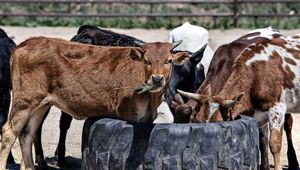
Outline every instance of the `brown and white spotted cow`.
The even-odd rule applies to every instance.
[[[246,114],[254,117],[257,119],[260,129],[261,168],[262,169],[269,169],[268,152],[268,148],[269,144],[272,153],[274,157],[275,167],[276,170],[282,169],[280,156],[282,139],[282,134],[285,112],[300,113],[300,46],[300,38],[298,35],[289,37],[284,36],[277,32],[270,36],[267,41],[256,42],[247,47],[234,61],[231,72],[218,92],[214,91],[216,84],[210,85],[204,81],[197,94],[181,92],[180,93],[191,98],[198,102],[193,107],[193,113],[191,117],[191,122],[208,122],[228,120],[233,120],[240,114]],[[268,133],[268,128],[270,128],[270,139]],[[258,37],[263,33],[257,33]],[[212,60],[212,65],[215,63]],[[218,80],[215,76],[214,79]]]
[[[13,87],[13,93],[12,108],[8,120],[3,128],[3,136],[0,153],[0,169],[5,170],[7,157],[10,150],[17,137],[19,137],[23,160],[21,169],[35,169],[32,157],[32,143],[37,129],[40,125],[46,110],[53,105],[57,106],[60,109],[78,119],[82,119],[95,116],[117,118],[130,121],[140,122],[153,121],[159,111],[159,106],[162,101],[162,97],[165,92],[169,80],[170,72],[175,57],[172,52],[173,48],[180,44],[179,41],[173,44],[160,42],[139,44],[143,47],[110,47],[87,45],[58,39],[41,37],[36,37],[25,41],[16,47],[11,57],[11,68]],[[144,94],[136,93],[136,89],[145,83],[150,84],[155,84],[156,89],[149,89]],[[190,57],[187,53],[176,54],[177,59],[182,60],[182,57]]]

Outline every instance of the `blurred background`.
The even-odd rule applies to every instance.
[[[292,29],[299,28],[300,19],[299,15],[300,5],[300,0],[0,0],[0,25],[37,27],[35,26],[79,26],[85,24],[96,25],[102,27],[127,28],[145,28],[149,29],[162,28],[170,29],[181,24],[183,20],[187,20],[192,24],[199,25],[208,29],[219,29],[242,28],[250,29],[272,25],[279,29]]]

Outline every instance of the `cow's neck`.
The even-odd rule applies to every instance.
[[[217,96],[222,98],[225,99],[232,99],[238,95],[242,92],[244,92],[244,97],[240,104],[242,104],[240,106],[235,109],[234,117],[240,113],[251,111],[253,106],[252,106],[250,98],[251,87],[254,79],[254,74],[250,72],[252,70],[245,65],[241,65],[239,66],[234,66],[238,68],[233,70],[235,70],[231,75],[225,84],[220,92]]]
[[[150,107],[152,108],[150,108],[153,113],[152,116],[153,120],[156,117],[157,113],[157,109],[161,102],[162,102],[162,98],[163,94],[162,92],[159,92],[155,93],[150,93],[150,102],[151,100]]]

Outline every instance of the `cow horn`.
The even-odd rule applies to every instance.
[[[135,46],[142,47],[144,46],[144,42],[140,41],[134,40],[134,43],[137,45]]]
[[[183,40],[179,40],[177,41],[172,43],[173,49],[174,49],[178,46],[183,42]]]
[[[201,49],[193,53],[190,58],[192,58],[190,60],[196,64],[197,64],[202,60],[204,52],[207,46],[207,42]]]
[[[234,100],[226,100],[225,99],[224,104],[226,107],[230,107],[234,106],[235,102]]]
[[[177,90],[180,95],[184,96],[197,101],[200,100],[201,96],[200,94],[194,93],[186,92],[179,90]]]

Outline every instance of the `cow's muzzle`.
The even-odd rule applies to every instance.
[[[159,75],[154,75],[156,76],[152,75],[151,78],[153,84],[159,85],[163,85],[164,81],[164,77]]]

